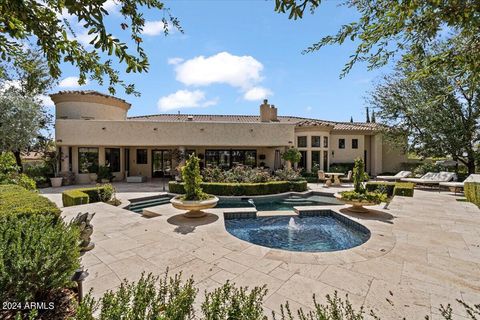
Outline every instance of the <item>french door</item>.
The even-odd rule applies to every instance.
[[[152,150],[152,177],[162,177],[171,175],[172,167],[172,158],[170,150]]]

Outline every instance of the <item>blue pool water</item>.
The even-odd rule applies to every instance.
[[[251,243],[267,247],[292,251],[313,252],[327,252],[348,249],[359,245],[367,241],[370,236],[370,232],[364,227],[360,225],[356,226],[345,223],[336,217],[337,213],[331,212],[330,215],[297,217],[285,216],[229,219],[225,220],[226,231],[238,238]],[[290,221],[293,217],[294,226]]]
[[[292,195],[290,196],[281,198],[277,197],[262,199],[255,199],[254,204],[258,211],[268,211],[289,210],[293,210],[294,207],[303,206],[328,205],[340,205],[342,203],[332,196],[314,195],[304,197]],[[221,199],[215,208],[238,208],[253,207],[253,205],[248,202],[248,197],[240,199]]]

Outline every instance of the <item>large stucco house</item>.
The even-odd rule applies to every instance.
[[[60,170],[74,172],[78,183],[89,182],[91,171],[96,171],[99,165],[109,165],[117,180],[123,180],[127,175],[153,177],[170,175],[176,166],[176,156],[179,152],[196,153],[202,161],[202,165],[216,165],[227,168],[239,163],[276,169],[282,166],[281,153],[288,148],[296,147],[302,152],[302,161],[297,165],[309,171],[316,166],[327,171],[330,164],[351,163],[356,157],[362,157],[366,163],[366,170],[373,175],[387,171],[396,171],[407,158],[400,151],[392,148],[383,141],[378,125],[374,123],[362,123],[338,122],[277,115],[277,108],[266,101],[260,106],[259,115],[208,115],[164,114],[128,117],[129,103],[121,99],[93,91],[62,91],[51,95],[56,110],[55,139],[62,153]]]

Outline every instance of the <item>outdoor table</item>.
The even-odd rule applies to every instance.
[[[345,175],[342,173],[325,173],[325,176],[329,179],[331,179],[333,177],[334,180],[333,183],[334,186],[341,186],[341,183],[339,177]]]

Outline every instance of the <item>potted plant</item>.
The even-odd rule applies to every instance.
[[[62,160],[61,153],[53,143],[48,143],[45,147],[45,160],[46,162],[53,172],[53,177],[50,177],[51,186],[54,188],[63,186],[62,185],[63,177],[59,175],[59,170],[58,166],[60,161]]]
[[[97,173],[99,169],[98,165],[94,163],[92,163],[88,165],[89,178],[90,178],[91,183],[96,183],[97,179]]]
[[[299,150],[295,148],[291,148],[287,150],[282,154],[282,159],[288,162],[289,166],[287,167],[289,168],[296,164],[297,163],[301,161],[302,156]]]
[[[343,202],[352,206],[347,209],[350,211],[360,213],[364,213],[370,211],[367,209],[363,206],[370,206],[379,204],[382,202],[386,201],[386,195],[382,193],[376,192],[367,192],[362,183],[368,179],[368,175],[364,171],[364,164],[363,159],[359,158],[355,160],[355,164],[353,170],[353,177],[354,191],[346,191],[335,194],[335,197],[342,202]]]
[[[97,182],[105,183],[109,183],[114,177],[109,167],[105,166],[100,166],[98,167],[97,178]]]
[[[174,197],[170,201],[175,208],[188,211],[185,215],[185,217],[192,218],[198,218],[207,215],[202,210],[215,207],[219,199],[215,196],[204,193],[201,187],[202,178],[200,174],[199,159],[194,155],[191,154],[185,165],[181,169],[182,178],[184,182],[185,194]]]

